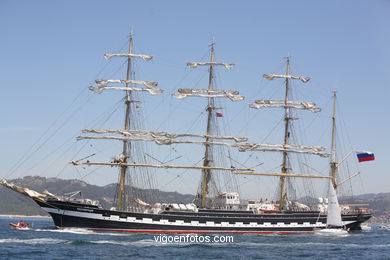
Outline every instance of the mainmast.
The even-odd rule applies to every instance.
[[[332,121],[332,125],[331,154],[330,166],[331,172],[332,182],[334,189],[337,189],[337,181],[336,181],[338,170],[338,164],[336,161],[336,134],[336,104],[337,98],[336,91],[333,91],[333,106]]]
[[[219,90],[213,89],[214,66],[223,66],[228,69],[232,68],[235,64],[231,63],[215,62],[215,42],[212,40],[211,47],[211,53],[210,62],[188,62],[187,65],[191,68],[195,68],[199,66],[209,66],[209,80],[207,89],[183,89],[185,88],[178,89],[178,93],[173,95],[177,98],[181,99],[188,96],[199,97],[204,97],[208,99],[207,109],[206,107],[207,115],[207,123],[204,146],[205,148],[205,154],[203,164],[200,196],[200,207],[205,208],[207,203],[208,186],[212,173],[211,171],[213,167],[210,166],[213,164],[212,153],[212,149],[211,145],[215,145],[213,133],[212,120],[216,109],[214,105],[214,98],[228,98],[233,101],[240,101],[244,99],[244,97],[240,96],[238,91],[226,90]],[[229,145],[227,142],[223,145]]]
[[[287,105],[289,100],[289,78],[287,77],[285,79],[285,92],[284,107],[285,112],[284,119],[285,123],[284,136],[284,146],[287,146],[289,143],[289,135],[290,137],[289,128],[289,123],[292,118],[290,116],[290,109]],[[285,189],[286,176],[281,176],[280,179],[280,196],[279,194],[280,202],[280,208],[283,208],[285,197],[286,196]],[[282,160],[282,165],[281,170],[282,174],[287,174],[288,172],[288,153],[285,151],[283,151]],[[289,57],[287,57],[286,66],[286,76],[290,75],[290,61]]]
[[[119,194],[118,192],[117,210],[124,210],[125,190],[125,184],[126,174],[128,166],[126,164],[129,157],[128,150],[128,140],[123,140],[122,157],[121,155],[123,164],[120,165]],[[125,106],[124,131],[129,130],[130,122],[131,96],[132,95],[131,90],[126,90],[126,94],[124,102]],[[133,48],[133,33],[130,33],[129,49],[128,53],[129,55],[127,59],[127,67],[126,80],[125,87],[128,88],[129,84],[129,80],[131,80],[131,56]]]
[[[212,160],[211,148],[209,143],[212,132],[212,121],[213,111],[215,110],[214,103],[214,97],[208,97],[208,105],[206,109],[207,114],[206,141],[205,146],[205,154],[203,164],[204,167],[209,167]],[[202,172],[201,196],[201,207],[204,208],[206,207],[206,199],[208,191],[208,184],[210,180],[211,176],[211,169],[203,169]],[[213,88],[213,74],[214,52],[214,47],[215,43],[212,40],[211,47],[211,52],[209,72],[209,78],[208,89],[210,92]]]
[[[252,108],[258,109],[266,107],[277,108],[284,108],[284,140],[283,144],[269,145],[271,144],[245,144],[240,147],[241,150],[246,151],[263,151],[282,152],[282,158],[281,173],[271,173],[253,172],[249,173],[245,172],[234,172],[240,174],[262,175],[267,176],[276,176],[280,177],[280,182],[279,205],[280,209],[284,208],[285,200],[287,196],[286,191],[286,178],[290,177],[290,169],[288,157],[289,152],[290,153],[312,154],[327,157],[329,154],[322,152],[326,149],[324,147],[297,145],[292,145],[289,143],[290,133],[290,121],[294,119],[291,114],[291,109],[295,109],[308,110],[312,112],[318,112],[321,110],[315,103],[289,100],[289,94],[290,88],[289,83],[290,79],[300,80],[304,83],[308,82],[310,78],[306,76],[298,76],[290,75],[290,58],[287,56],[286,69],[286,74],[282,75],[270,74],[263,74],[264,79],[272,80],[276,78],[281,78],[285,79],[285,91],[284,100],[257,100],[249,106]],[[291,177],[316,178],[330,178],[327,176],[322,176],[299,174],[291,174]]]

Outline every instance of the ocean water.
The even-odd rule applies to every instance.
[[[174,239],[174,235],[144,234],[100,233],[79,229],[60,230],[55,228],[51,219],[17,218],[0,217],[0,259],[120,259],[357,259],[390,259],[390,228],[381,226],[373,225],[371,231],[364,231],[341,236],[328,236],[313,234],[268,235],[250,234],[239,234],[224,238],[219,237],[218,240],[234,240],[224,243],[208,243],[196,241],[194,237],[187,237],[187,243],[185,239],[186,234],[181,236],[182,242],[170,243],[163,243]],[[9,222],[17,223],[20,219],[31,224],[33,230],[19,231],[10,228]],[[208,234],[211,241],[222,234]],[[202,240],[199,236],[197,240]]]

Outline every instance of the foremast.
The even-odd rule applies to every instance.
[[[162,90],[157,88],[158,82],[152,81],[140,81],[132,79],[132,58],[140,58],[146,61],[152,60],[152,56],[148,55],[138,54],[133,54],[133,33],[130,34],[128,53],[122,54],[106,54],[103,56],[107,59],[111,59],[113,57],[122,57],[127,58],[127,70],[125,79],[96,79],[97,86],[90,86],[89,89],[99,94],[106,90],[121,90],[125,91],[124,104],[125,109],[124,112],[124,125],[123,130],[116,130],[126,137],[126,132],[130,131],[130,120],[132,112],[132,104],[138,101],[133,100],[132,93],[134,91],[144,91],[148,92],[152,95],[156,95],[162,92]],[[116,160],[116,164],[119,168],[119,178],[116,210],[122,211],[126,209],[125,194],[125,186],[129,164],[127,162],[130,157],[131,141],[126,138],[122,138],[122,151]],[[77,161],[71,163],[76,164],[99,165],[99,163],[89,162],[90,161],[83,162]],[[109,165],[109,163],[104,163],[100,165]],[[114,85],[119,84],[121,85]]]
[[[123,140],[122,154],[122,158],[123,164],[120,165],[119,189],[118,195],[117,208],[119,210],[124,210],[125,185],[126,174],[128,167],[126,164],[129,157],[128,150],[128,145],[129,143],[127,139]],[[131,90],[126,90],[126,94],[124,102],[125,104],[124,131],[129,130],[130,126],[130,112],[132,99],[132,95]],[[133,32],[130,35],[129,47],[128,51],[129,55],[127,59],[127,67],[126,80],[125,87],[128,88],[129,84],[129,80],[131,80],[131,55],[133,51]]]

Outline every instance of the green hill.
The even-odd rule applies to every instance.
[[[95,200],[99,200],[104,208],[111,208],[114,198],[115,184],[111,184],[104,186],[91,185],[85,182],[78,180],[66,180],[55,178],[49,178],[33,176],[27,176],[19,179],[10,180],[7,182],[11,182],[18,186],[29,188],[38,192],[42,192],[45,190],[57,195],[63,195],[70,192],[81,191],[84,197]],[[31,199],[0,185],[0,214],[41,215],[47,215],[44,211],[39,208]],[[141,190],[147,193],[153,193],[157,202],[166,202],[191,203],[194,197],[195,196],[186,194],[186,195],[175,192],[167,192],[156,190]]]

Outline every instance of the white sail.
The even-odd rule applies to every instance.
[[[305,76],[301,76],[285,75],[269,74],[264,74],[263,77],[268,80],[273,80],[275,78],[282,78],[295,79],[300,80],[304,83],[307,83],[310,79],[310,77]]]
[[[260,148],[265,148],[263,147],[270,148],[290,149],[293,149],[311,150],[314,152],[318,152],[325,151],[325,147],[317,146],[299,145],[285,144],[287,145],[281,144],[275,144],[255,143],[242,143],[244,144],[240,144],[240,149],[243,151],[256,151]]]
[[[241,143],[236,145],[239,149],[239,151],[243,152],[248,151],[253,151],[276,152],[283,152],[298,153],[318,155],[322,157],[327,157],[331,154],[324,152],[322,152],[326,149],[323,147],[317,146],[297,145],[293,145],[285,144],[287,145],[279,144],[275,144],[253,143]]]
[[[217,139],[224,139],[233,140],[236,142],[244,142],[248,140],[248,137],[226,136],[203,135],[195,134],[178,134],[170,133],[163,131],[159,131],[137,130],[125,130],[105,129],[85,129],[81,132],[86,133],[104,134],[107,133],[115,133],[122,134],[126,136],[134,135],[135,136],[150,136],[155,138],[158,137],[164,137],[168,138],[173,139],[181,137],[193,137]]]
[[[223,142],[205,141],[185,140],[176,140],[175,138],[153,137],[150,138],[146,137],[142,137],[122,136],[77,136],[76,138],[77,140],[88,139],[97,139],[108,140],[106,139],[125,141],[125,140],[130,141],[154,141],[156,144],[161,145],[182,144],[198,144],[205,145],[203,144],[216,145],[223,145],[233,147],[237,147],[237,144],[233,143]]]
[[[104,54],[104,57],[107,59],[111,59],[113,57],[120,57],[137,58],[141,58],[146,61],[148,61],[152,59],[154,57],[149,55],[135,54]]]
[[[339,205],[337,196],[336,192],[332,183],[330,180],[329,185],[329,196],[328,201],[329,199],[328,205],[327,222],[327,226],[334,226],[339,227],[343,226],[342,220],[341,217],[341,209]]]
[[[100,86],[106,87],[109,83],[116,83],[129,84],[133,84],[144,85],[145,87],[152,88],[156,87],[158,84],[158,82],[154,81],[149,81],[131,80],[126,80],[108,79],[98,79],[94,81]]]
[[[224,66],[226,69],[230,69],[236,64],[232,63],[215,62],[189,62],[188,61],[187,66],[191,68],[195,68],[199,66],[205,66],[220,65]]]
[[[157,95],[161,93],[162,93],[162,89],[154,88],[146,88],[128,87],[110,87],[102,85],[98,85],[100,86],[89,86],[89,90],[90,90],[98,94],[100,94],[104,91],[102,90],[115,90],[134,91],[145,91],[152,95]]]
[[[280,107],[289,108],[302,109],[308,110],[314,112],[320,112],[321,108],[317,107],[315,103],[313,102],[290,101],[277,100],[255,100],[255,102],[249,106],[252,108],[259,109],[265,107]]]
[[[250,149],[242,148],[241,146],[237,145],[234,146],[239,147],[239,151],[242,152],[249,151],[253,151],[272,152],[282,152],[291,153],[304,154],[308,154],[317,155],[321,157],[329,157],[330,154],[328,153],[312,151],[298,150],[294,149],[290,149],[280,148],[281,149],[275,148],[276,149],[270,148],[262,148]]]
[[[103,139],[140,141],[153,141],[160,145],[181,144],[189,143],[190,144],[200,144],[223,145],[238,148],[240,152],[249,151],[285,152],[300,153],[318,155],[324,157],[328,157],[330,153],[323,152],[326,148],[318,146],[296,145],[271,144],[259,143],[242,143],[248,140],[248,137],[226,136],[203,135],[195,134],[177,134],[160,131],[134,130],[92,129],[85,129],[81,132],[86,133],[104,134],[109,133],[121,134],[125,136],[77,136],[77,140],[86,139]],[[232,140],[236,143],[218,142],[210,140],[206,141],[184,140],[177,140],[184,137],[195,138],[206,138],[222,140]]]
[[[181,88],[180,88],[177,93],[172,94],[172,96],[178,99],[183,99],[187,97],[188,96],[200,97],[211,98],[228,98],[233,101],[240,101],[244,99],[244,97],[239,95],[239,91],[227,90],[217,90],[201,89]]]

